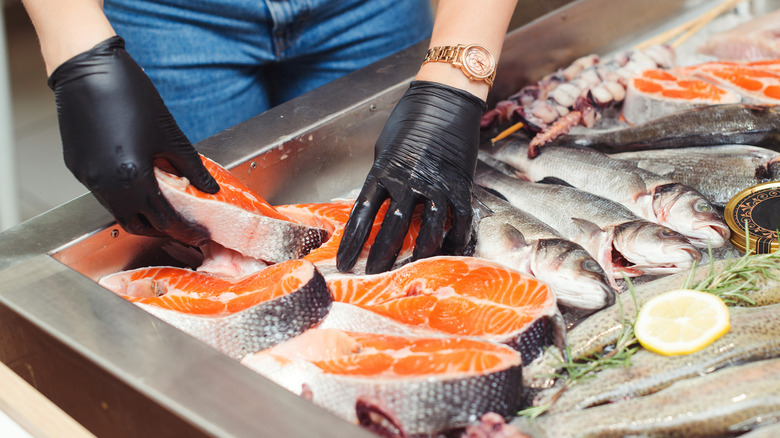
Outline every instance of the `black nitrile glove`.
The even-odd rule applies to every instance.
[[[424,203],[421,228],[415,244],[413,260],[428,257],[442,252],[459,255],[470,240],[472,224],[472,185],[478,152],[480,120],[486,108],[485,102],[470,93],[434,82],[417,81],[412,83],[391,114],[375,146],[376,158],[353,208],[337,253],[337,267],[341,272],[349,271],[357,261],[379,208],[388,197],[391,201],[380,230],[369,253],[366,270],[367,274],[382,272],[391,268],[399,253],[417,203]],[[444,239],[448,209],[451,215],[451,228]]]
[[[187,243],[198,245],[210,238],[204,227],[184,221],[161,194],[153,170],[153,160],[164,159],[182,176],[187,177],[196,188],[208,193],[217,193],[219,186],[203,165],[197,152],[178,126],[151,81],[124,49],[124,39],[114,36],[65,62],[52,73],[48,83],[55,93],[65,163],[68,168],[114,216],[122,227],[130,233],[153,236],[170,236]]]

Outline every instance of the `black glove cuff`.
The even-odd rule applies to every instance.
[[[50,89],[55,90],[57,86],[73,77],[79,75],[73,75],[73,70],[83,67],[85,62],[94,59],[113,56],[119,51],[124,51],[125,47],[125,40],[121,37],[117,35],[109,38],[99,43],[92,48],[73,57],[63,63],[54,70],[48,79],[47,83]]]
[[[411,90],[426,90],[438,96],[446,101],[454,98],[465,102],[469,102],[472,110],[479,113],[480,118],[487,109],[487,103],[480,98],[464,90],[460,89],[436,82],[426,81],[411,81],[409,88]]]

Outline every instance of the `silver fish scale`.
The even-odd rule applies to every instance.
[[[689,355],[666,357],[643,349],[633,355],[631,366],[608,369],[600,372],[591,379],[569,388],[563,394],[548,412],[552,413],[576,409],[582,409],[592,406],[636,397],[659,391],[677,381],[706,374],[720,368],[736,363],[772,358],[780,356],[780,322],[777,318],[780,313],[780,304],[755,308],[731,308],[731,322],[729,332],[704,349]],[[535,405],[543,402],[547,395],[557,389],[553,389],[540,395],[539,401]]]
[[[326,374],[321,374],[310,380],[309,385],[312,391],[314,403],[351,422],[357,422],[356,404],[359,400],[377,407],[383,412],[396,419],[405,433],[411,436],[427,436],[464,426],[475,421],[484,413],[495,412],[506,417],[513,415],[520,409],[522,372],[518,365],[505,370],[483,375],[445,379],[438,378],[398,380],[374,378],[360,378]]]
[[[332,299],[330,292],[321,274],[313,269],[313,276],[303,287],[289,294],[267,302],[256,305],[234,314],[222,317],[199,317],[144,304],[136,304],[141,308],[235,359],[240,359],[249,354],[271,347],[291,338],[316,325],[327,315]]]
[[[697,377],[678,382],[654,394],[592,408],[542,416],[533,421],[533,436],[537,438],[548,437],[562,438],[575,437],[617,437],[631,436],[664,437],[699,437],[732,436],[762,421],[769,422],[780,419],[780,359],[770,359],[725,368],[701,377]],[[519,429],[528,429],[527,419],[521,418],[511,423]]]
[[[255,223],[249,228],[242,228],[253,230],[248,241],[240,241],[224,240],[218,235],[214,237],[215,241],[230,249],[234,249],[247,256],[274,263],[300,258],[322,245],[327,238],[328,234],[325,230],[261,216],[254,217]]]

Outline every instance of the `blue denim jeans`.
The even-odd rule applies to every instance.
[[[128,52],[144,69],[157,88],[174,117],[191,141],[196,142],[254,116],[273,106],[304,93],[425,39],[430,36],[433,21],[430,0],[104,0],[104,10],[117,33],[125,39]]]

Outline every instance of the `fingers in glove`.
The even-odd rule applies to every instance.
[[[199,246],[207,243],[210,239],[210,235],[207,229],[201,225],[190,222],[182,218],[173,208],[159,191],[147,193],[146,205],[149,206],[140,213],[149,224],[154,228],[177,240],[193,246]]]
[[[210,194],[218,193],[220,187],[217,182],[208,171],[202,161],[200,154],[187,142],[187,147],[179,147],[175,149],[178,153],[172,154],[165,154],[164,157],[176,171],[180,175],[186,177],[194,187],[201,191]],[[184,141],[186,141],[186,137],[183,137]]]
[[[470,205],[451,205],[450,208],[452,215],[452,226],[445,237],[442,248],[442,252],[446,254],[461,255],[469,242],[471,234],[473,211]]]
[[[438,201],[426,200],[424,207],[420,229],[418,236],[416,240],[413,255],[413,260],[425,258],[438,254],[441,250],[444,233],[444,227],[446,222],[447,204],[442,200]]]
[[[367,180],[354,205],[344,231],[337,253],[337,269],[341,272],[347,272],[353,268],[359,257],[372,228],[374,220],[379,209],[387,197],[387,192],[382,186],[374,181]]]
[[[392,199],[386,213],[380,229],[370,249],[366,266],[366,274],[371,274],[384,272],[391,269],[401,249],[406,236],[415,206],[415,200],[413,196],[408,196],[398,201]]]

